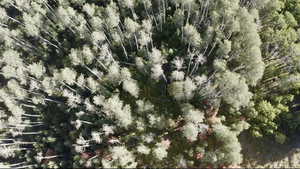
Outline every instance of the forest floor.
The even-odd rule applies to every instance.
[[[290,140],[287,144],[279,144],[274,141],[276,140],[264,140],[251,137],[248,133],[242,133],[240,137],[240,141],[242,145],[243,152],[244,158],[243,167],[252,168],[300,168],[300,135],[292,137]]]

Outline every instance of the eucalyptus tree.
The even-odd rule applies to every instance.
[[[5,115],[2,119],[6,122],[12,114],[22,125],[21,135],[32,134],[31,138],[20,136],[29,142],[35,142],[27,152],[21,151],[28,163],[44,168],[51,167],[167,167],[171,166],[204,167],[212,165],[216,167],[238,165],[242,162],[241,149],[237,138],[240,132],[247,128],[247,122],[237,121],[243,114],[239,112],[251,106],[252,93],[250,89],[259,83],[263,75],[265,67],[260,48],[262,43],[259,36],[260,22],[254,5],[246,6],[247,2],[235,0],[129,0],[91,1],[79,0],[75,1],[67,0],[49,1],[41,0],[36,2],[28,1],[1,1],[1,31],[0,41],[6,49],[0,49],[1,73],[5,80],[0,93]],[[5,138],[11,138],[10,133],[16,130],[7,130],[4,124]],[[38,124],[44,125],[39,128],[39,136],[31,127]],[[11,158],[20,162],[19,155]],[[263,8],[264,4],[260,4],[259,9]],[[295,22],[289,17],[291,23]]]

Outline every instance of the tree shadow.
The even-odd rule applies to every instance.
[[[243,165],[248,166],[250,166],[249,165],[253,167],[261,165],[264,166],[268,164],[270,164],[283,160],[287,158],[298,148],[300,148],[300,135],[296,135],[291,137],[289,141],[284,144],[280,144],[275,141],[275,139],[271,138],[261,138],[263,139],[254,138],[249,132],[245,131],[239,137],[240,142],[242,146],[242,153],[244,157]],[[288,166],[279,166],[282,167],[290,167]]]

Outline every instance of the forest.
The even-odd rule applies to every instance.
[[[276,147],[300,145],[300,0],[0,0],[0,168],[238,168],[245,167],[250,159],[249,150],[257,154],[267,150],[268,144]],[[300,152],[292,162],[294,167],[300,167]],[[260,146],[255,149],[246,146],[250,141]],[[271,149],[270,153],[280,154],[279,150]],[[288,167],[278,163],[277,167]]]

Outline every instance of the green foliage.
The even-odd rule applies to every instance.
[[[226,71],[217,75],[218,78],[216,83],[218,84],[220,89],[222,92],[222,97],[225,102],[230,105],[234,108],[238,110],[240,107],[244,107],[248,106],[249,103],[252,96],[252,94],[249,90],[245,79],[238,74],[233,72],[227,71]]]
[[[295,115],[292,105],[299,101],[295,99],[296,92],[299,88],[298,70],[298,64],[299,56],[297,51],[299,36],[297,35],[298,23],[297,5],[300,1],[285,1],[278,0],[274,1],[269,1],[264,8],[260,9],[261,27],[260,35],[262,40],[262,53],[265,63],[267,63],[265,72],[263,77],[257,88],[253,90],[255,94],[254,100],[254,104],[252,108],[248,108],[247,112],[256,112],[248,117],[252,119],[250,122],[251,126],[250,130],[253,135],[258,137],[267,136],[274,136],[278,142],[283,143],[286,139],[286,135],[291,135],[297,131],[297,123],[293,123],[294,127],[288,127],[290,123],[286,120],[296,116]]]
[[[12,1],[2,0],[0,10],[0,67],[1,71],[0,108],[0,167],[63,168],[70,167],[104,168],[165,167],[223,167],[240,165],[243,160],[238,135],[250,127],[250,132],[256,136],[274,135],[278,143],[283,143],[289,138],[285,130],[296,131],[299,127],[300,121],[292,106],[297,101],[296,96],[299,89],[299,38],[298,22],[300,18],[298,1],[271,0],[216,0],[212,1],[182,0],[116,0],[92,1],[80,0],[35,1],[17,0]],[[284,123],[294,118],[293,123]]]

